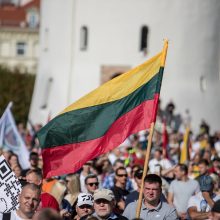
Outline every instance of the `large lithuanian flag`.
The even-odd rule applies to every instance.
[[[38,136],[42,149],[44,177],[47,177],[75,172],[87,161],[92,159],[111,150],[121,144],[128,136],[141,130],[149,128],[151,123],[155,121],[159,96],[163,74],[165,59],[168,44],[166,40],[163,51],[141,65],[109,81],[77,101],[65,109],[38,132]]]

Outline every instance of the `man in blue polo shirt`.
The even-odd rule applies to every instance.
[[[158,175],[154,174],[150,174],[145,177],[144,182],[144,189],[143,193],[144,197],[143,200],[140,214],[140,218],[144,220],[150,219],[165,220],[163,219],[172,220],[178,220],[176,209],[172,207],[167,203],[160,200],[161,195],[162,191],[162,181],[160,177]],[[136,211],[137,205],[137,201],[129,204],[126,208],[123,214],[126,218],[131,219],[135,218]]]

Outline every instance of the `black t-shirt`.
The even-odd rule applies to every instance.
[[[119,202],[121,200],[125,201],[127,196],[129,193],[129,191],[125,189],[120,188],[116,186],[115,185],[112,189],[113,192],[115,197],[116,202]]]
[[[121,200],[125,201],[127,196],[129,193],[130,192],[125,189],[120,188],[116,186],[115,185],[112,189],[113,192],[115,197],[116,202],[116,206],[114,210],[115,213],[118,214],[122,214],[124,210],[120,209],[117,203],[121,201]]]

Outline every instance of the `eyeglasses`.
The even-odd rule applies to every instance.
[[[95,185],[96,186],[100,185],[99,184],[98,182],[93,182],[95,183],[87,183],[87,185],[89,185],[91,187]]]
[[[127,177],[129,175],[125,174],[117,174],[117,176],[122,177]]]
[[[86,209],[84,208],[90,209],[93,207],[90,205],[85,204],[78,207],[81,209]]]

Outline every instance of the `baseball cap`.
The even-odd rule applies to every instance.
[[[103,199],[108,200],[106,201],[111,201],[115,198],[113,192],[111,190],[107,189],[98,189],[96,190],[95,191],[93,196],[94,198],[94,200]]]
[[[78,207],[84,205],[88,205],[93,206],[93,198],[91,194],[87,193],[80,193],[78,196],[77,201],[77,205]]]
[[[213,186],[213,182],[212,178],[208,175],[204,175],[200,177],[199,180],[200,190],[203,191],[209,191],[211,190]]]

